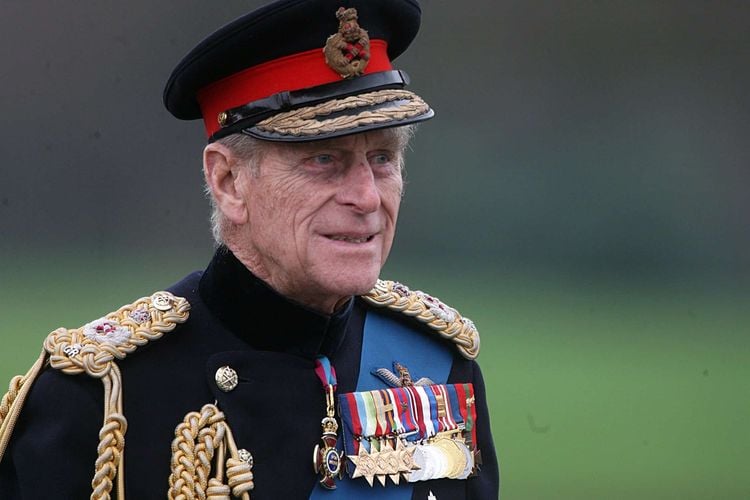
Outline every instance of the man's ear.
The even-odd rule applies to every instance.
[[[229,148],[221,144],[211,143],[206,146],[203,153],[203,167],[206,184],[211,192],[218,208],[231,223],[238,225],[247,223],[247,209],[241,183],[244,177],[241,173],[247,173],[247,169],[239,168],[241,160],[236,157]]]

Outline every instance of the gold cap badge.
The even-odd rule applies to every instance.
[[[344,78],[349,78],[362,75],[370,59],[370,40],[367,32],[358,25],[357,9],[340,7],[336,12],[336,16],[339,21],[339,31],[329,37],[323,50],[325,56],[326,64]]]

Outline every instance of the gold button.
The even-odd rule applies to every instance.
[[[228,366],[223,366],[216,370],[215,376],[215,380],[217,385],[221,390],[225,392],[229,392],[233,390],[238,384],[238,378],[237,374],[235,370]]]

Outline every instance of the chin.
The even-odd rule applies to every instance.
[[[379,266],[375,268],[359,269],[338,269],[334,276],[327,282],[327,287],[338,295],[343,296],[363,295],[369,292],[374,286],[379,276],[380,270]]]

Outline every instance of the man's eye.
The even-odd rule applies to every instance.
[[[334,162],[334,159],[332,155],[328,154],[318,154],[320,155],[316,155],[313,159],[313,162],[319,165],[326,165],[330,164]]]
[[[380,153],[372,156],[370,160],[372,164],[380,165],[387,164],[391,162],[391,158],[390,155],[384,153]]]

